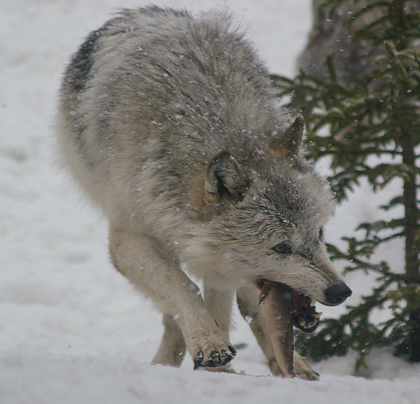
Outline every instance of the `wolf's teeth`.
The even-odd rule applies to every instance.
[[[303,317],[300,316],[298,319],[299,324],[301,327],[305,327],[306,323]]]
[[[317,311],[316,313],[312,313],[311,316],[317,319],[321,317],[323,313],[321,312],[318,313]]]
[[[310,304],[310,306],[315,306],[316,302],[315,298],[314,300],[313,298]]]

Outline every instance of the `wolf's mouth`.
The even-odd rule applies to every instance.
[[[304,332],[311,333],[318,327],[320,318],[322,313],[317,313],[315,307],[316,301],[308,296],[294,289],[290,288],[292,295],[293,304],[292,305],[292,311],[291,315],[294,326]],[[278,283],[265,280],[258,280],[258,285],[261,291],[260,296],[260,303],[262,303],[270,291],[273,284],[282,285]]]

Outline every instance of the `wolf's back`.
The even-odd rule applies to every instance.
[[[67,69],[61,92],[61,104],[58,122],[60,143],[65,161],[88,194],[106,210],[108,205],[132,197],[126,190],[142,188],[144,197],[174,190],[169,198],[181,205],[179,196],[191,193],[202,180],[202,173],[212,156],[223,149],[228,149],[238,161],[250,161],[263,142],[283,125],[282,116],[277,112],[266,69],[240,31],[234,28],[230,17],[222,12],[208,12],[194,18],[186,12],[150,7],[136,10],[126,10],[97,30],[92,32],[73,58]]]

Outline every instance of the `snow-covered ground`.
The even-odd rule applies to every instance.
[[[270,376],[262,355],[247,325],[236,312],[236,326],[231,339],[233,344],[247,343],[233,363],[239,375],[193,372],[191,359],[187,357],[181,369],[148,366],[158,346],[162,330],[159,316],[110,265],[107,255],[106,223],[83,199],[62,173],[54,167],[54,135],[51,127],[60,80],[65,64],[89,31],[99,27],[116,8],[148,5],[150,0],[0,0],[0,350],[0,404],[173,403],[217,402],[226,403],[285,402],[290,403],[384,403],[400,404],[420,402],[420,366],[409,365],[385,352],[376,353],[370,358],[369,379],[351,377],[354,357],[336,358],[314,365],[322,377],[320,382],[285,380]],[[230,0],[217,3],[211,0],[158,0],[155,4],[189,8],[195,11],[225,5],[235,13],[273,72],[293,75],[295,57],[303,48],[310,25],[310,0]],[[329,240],[336,240],[362,220],[376,218],[379,199],[362,190],[354,195],[348,203],[338,209],[327,234]],[[370,284],[364,276],[354,274],[346,280],[355,292],[350,304],[368,290]],[[401,265],[401,245],[384,248],[382,259],[390,259],[394,265]],[[322,310],[331,315],[345,308]]]

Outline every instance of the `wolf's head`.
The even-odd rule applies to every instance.
[[[206,172],[204,184],[207,198],[214,206],[212,223],[219,241],[217,247],[223,258],[220,269],[227,278],[240,278],[256,283],[261,287],[266,281],[282,283],[301,293],[326,305],[338,305],[351,295],[351,291],[343,281],[342,277],[336,272],[327,254],[323,234],[323,228],[333,211],[334,204],[333,197],[325,180],[319,177],[302,157],[300,149],[304,123],[302,118],[298,118],[291,126],[271,141],[267,148],[267,152],[255,162],[238,162],[227,150],[217,154],[210,163]]]

